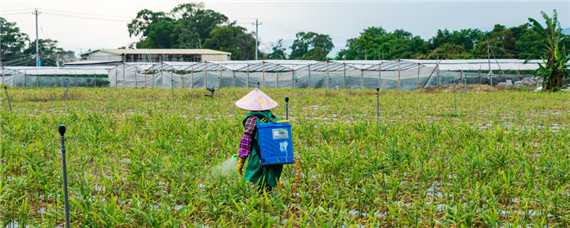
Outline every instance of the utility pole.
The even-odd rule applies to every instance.
[[[0,84],[4,84],[4,76],[5,76],[3,60],[2,40],[2,38],[1,33],[2,35],[2,28],[0,23],[0,64],[1,78],[2,76]]]
[[[256,36],[255,41],[256,39],[255,48],[255,60],[258,60],[258,56],[259,40],[259,26],[262,25],[259,21],[260,20],[256,19],[255,24],[255,32]]]
[[[36,67],[40,67],[41,65],[40,55],[39,50],[39,40],[38,23],[38,19],[39,13],[38,9],[35,9],[33,14],[35,15],[35,23],[36,41]]]
[[[0,70],[2,70],[2,81],[4,77],[4,69],[3,71],[4,67],[3,62],[2,56],[3,58],[2,42],[2,31],[3,29],[1,23],[0,26]]]

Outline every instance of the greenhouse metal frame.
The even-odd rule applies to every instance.
[[[107,86],[119,88],[199,88],[244,87],[303,88],[355,88],[412,89],[442,86],[453,84],[486,84],[495,85],[500,82],[521,80],[532,77],[542,60],[492,59],[453,60],[427,60],[403,59],[401,60],[344,60],[332,61],[286,60],[234,61],[206,62],[170,62],[148,63],[127,63],[115,66],[102,66],[44,67],[7,67],[2,70],[2,84],[19,87],[54,86]],[[66,84],[61,80],[73,81]],[[99,80],[105,79],[104,83]]]

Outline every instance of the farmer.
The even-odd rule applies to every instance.
[[[243,123],[245,129],[240,141],[239,152],[239,160],[237,164],[237,170],[240,175],[244,176],[245,180],[258,185],[260,191],[270,191],[277,186],[284,165],[270,165],[262,166],[260,157],[259,146],[256,133],[256,123],[275,122],[280,119],[274,116],[270,110],[277,107],[278,103],[260,90],[256,88],[235,103],[237,107],[249,111],[244,118]],[[249,159],[245,168],[245,174],[243,171],[246,159]]]

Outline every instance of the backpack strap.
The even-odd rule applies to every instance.
[[[250,117],[254,116],[257,118],[257,122],[275,122],[279,120],[280,119],[276,117],[270,112],[251,112],[249,113],[248,113],[242,122],[242,123],[245,127],[245,123]]]

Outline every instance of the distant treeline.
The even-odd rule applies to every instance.
[[[339,52],[334,58],[351,60],[356,59],[390,59],[409,58],[434,59],[502,58],[535,59],[543,57],[545,50],[545,38],[532,29],[531,23],[525,23],[518,26],[510,27],[498,24],[490,31],[486,32],[478,29],[463,29],[458,31],[438,30],[435,36],[427,40],[404,30],[387,31],[381,27],[370,27],[366,29],[357,37],[348,40],[346,47]],[[240,60],[253,59],[255,51],[255,33],[248,33],[246,29],[229,20],[227,16],[215,11],[207,9],[201,4],[188,3],[177,6],[170,12],[155,12],[148,10],[141,10],[137,16],[128,26],[131,36],[141,36],[140,41],[133,45],[139,48],[210,48],[231,52],[233,59]],[[291,46],[285,46],[281,40],[274,42],[272,49],[269,53],[262,53],[260,57],[268,59],[291,59],[324,60],[328,59],[334,46],[330,35],[311,32],[298,32]],[[565,44],[570,48],[570,39],[566,39]]]
[[[348,40],[347,45],[331,58],[348,60],[361,59],[399,59],[404,58],[437,59],[500,58],[535,59],[544,58],[547,42],[544,35],[537,31],[532,23],[525,23],[518,26],[510,27],[498,24],[490,31],[482,31],[478,29],[463,29],[458,31],[438,30],[435,36],[427,40],[404,30],[387,31],[381,27],[369,27],[356,37]],[[254,60],[256,47],[255,35],[220,12],[205,8],[203,4],[187,3],[177,6],[169,12],[157,12],[146,9],[139,11],[136,17],[127,25],[130,36],[139,37],[138,41],[132,44],[129,48],[207,48],[230,52],[233,60]],[[285,46],[282,39],[274,43],[269,53],[260,52],[260,59],[289,59],[322,60],[330,59],[334,45],[330,35],[313,32],[299,32],[290,46]],[[0,17],[0,53],[6,65],[34,65],[35,43],[14,24]],[[54,65],[58,62],[67,58],[72,58],[74,54],[57,46],[57,41],[46,39],[39,42],[43,65]],[[565,38],[561,46],[570,47],[570,38]]]

